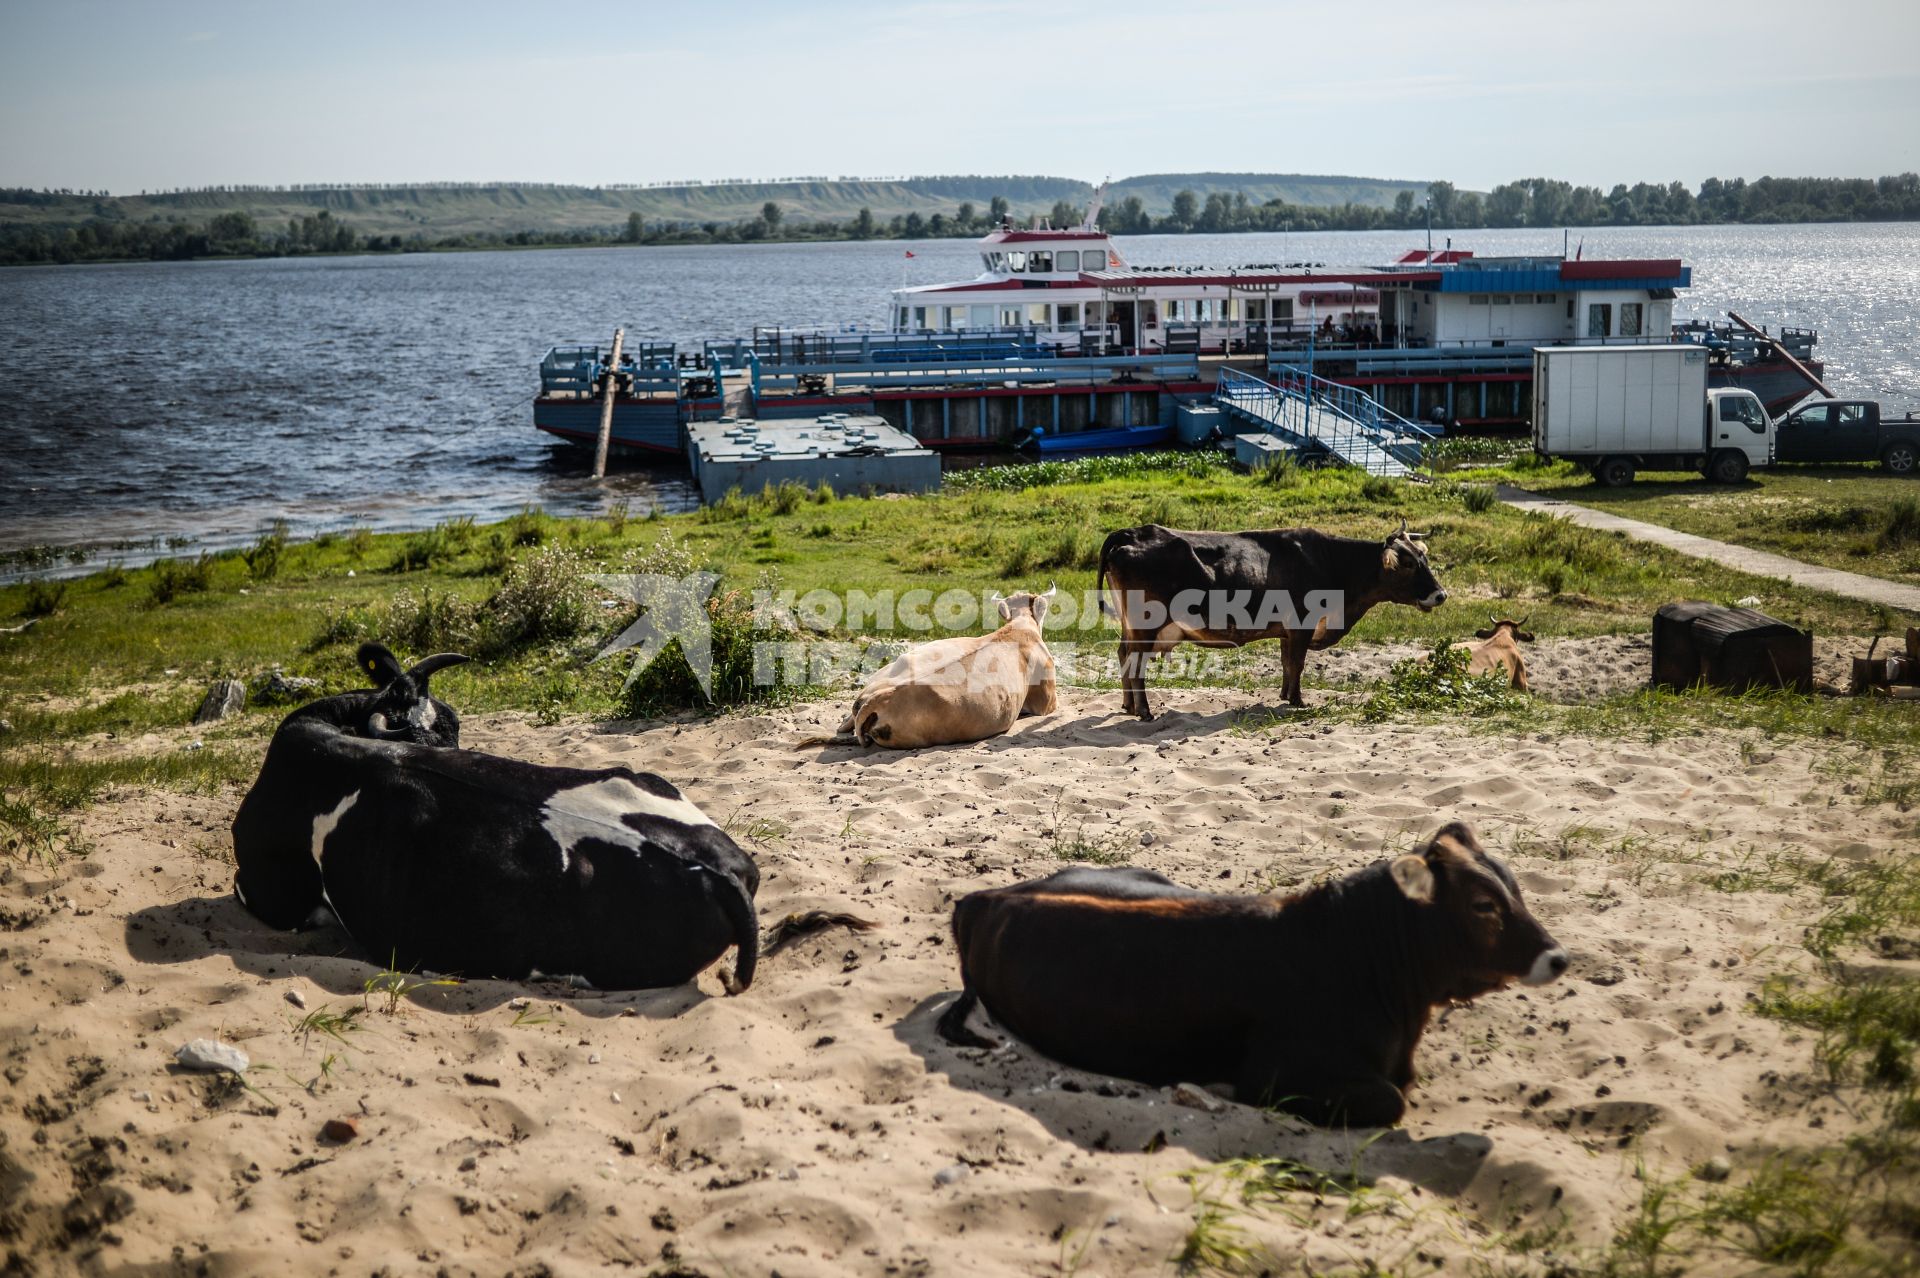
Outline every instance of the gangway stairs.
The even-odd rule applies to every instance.
[[[1302,369],[1286,369],[1274,383],[1235,369],[1221,369],[1213,400],[1223,411],[1306,452],[1322,454],[1373,475],[1408,478],[1423,464],[1426,451],[1438,436],[1432,431],[1397,415],[1361,391],[1322,379]]]

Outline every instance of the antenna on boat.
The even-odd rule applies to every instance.
[[[1103,208],[1110,178],[1104,178],[1094,195],[1080,229],[1092,231],[1098,229],[1097,220]]]

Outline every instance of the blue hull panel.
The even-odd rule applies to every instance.
[[[1028,446],[1043,455],[1061,455],[1089,452],[1112,452],[1160,446],[1172,440],[1175,431],[1172,425],[1149,424],[1139,426],[1088,430],[1058,434],[1036,435]]]
[[[611,441],[614,446],[682,455],[682,432],[676,405],[671,402],[657,403],[616,401],[611,428]],[[597,441],[602,408],[596,401],[535,401],[533,422],[537,428],[567,440],[590,445]]]

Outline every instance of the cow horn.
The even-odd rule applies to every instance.
[[[369,717],[366,726],[367,734],[375,739],[391,740],[408,737],[406,730],[390,728],[386,714],[377,711]]]
[[[1007,597],[997,591],[993,591],[989,597],[989,602],[997,604],[1004,601]]]
[[[1497,630],[1500,624],[1500,619],[1489,613],[1489,627],[1493,629]]]
[[[431,655],[416,663],[408,672],[409,676],[415,679],[424,681],[439,670],[473,661],[471,657],[461,654],[449,652],[444,652]]]
[[[1057,591],[1057,581],[1051,583],[1047,591],[1043,593],[1040,597],[1047,598],[1054,596]]]
[[[1516,625],[1518,629],[1525,629],[1530,620],[1530,613],[1527,616],[1522,618]]]

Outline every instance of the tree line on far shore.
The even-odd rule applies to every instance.
[[[1617,185],[1610,191],[1540,177],[1504,183],[1483,195],[1440,180],[1429,184],[1424,201],[1403,190],[1390,208],[1359,204],[1304,206],[1275,199],[1255,205],[1242,193],[1179,191],[1165,216],[1151,215],[1136,195],[1102,208],[1098,224],[1115,234],[1414,229],[1445,231],[1515,227],[1568,227],[1920,220],[1920,175],[1909,173],[1875,179],[1781,178],[1706,180],[1694,191],[1681,183]],[[757,218],[732,221],[651,220],[632,212],[623,226],[451,234],[365,235],[327,211],[289,219],[285,226],[262,226],[246,211],[224,212],[203,223],[94,217],[73,225],[0,224],[0,264],[60,263],[529,247],[696,244],[976,237],[1010,215],[1008,199],[995,196],[985,209],[965,201],[954,211],[877,217],[865,207],[848,219],[806,218],[767,201]],[[1086,210],[1062,199],[1042,218],[1055,227],[1078,225]],[[23,201],[30,192],[0,191],[0,204]]]

